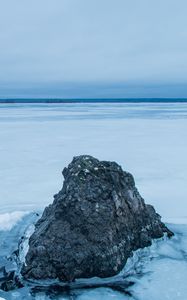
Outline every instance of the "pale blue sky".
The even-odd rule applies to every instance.
[[[187,97],[187,11],[187,0],[181,0],[37,0],[27,1],[23,0],[0,0],[0,97],[26,96],[31,97],[43,96],[66,97],[141,97],[145,96],[156,97],[162,96]]]

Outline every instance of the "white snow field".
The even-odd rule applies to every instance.
[[[80,103],[72,104],[0,104],[0,254],[6,252],[6,239],[15,243],[17,234],[24,223],[24,215],[34,211],[40,211],[47,205],[53,201],[53,195],[61,189],[63,182],[61,171],[71,161],[73,156],[84,154],[92,155],[99,159],[116,161],[127,171],[132,173],[140,193],[144,198],[146,203],[152,203],[162,218],[175,233],[175,237],[170,240],[156,241],[151,247],[136,253],[122,272],[124,276],[130,270],[129,277],[135,284],[129,288],[129,294],[108,288],[102,288],[83,290],[73,296],[62,295],[52,299],[103,300],[107,299],[160,300],[187,300],[187,294],[187,161],[187,103],[114,103]],[[48,295],[42,294],[33,296],[25,293],[24,289],[10,293],[0,292],[0,296],[4,299],[50,299]],[[0,256],[0,261],[4,259]]]
[[[53,195],[61,188],[63,179],[61,173],[62,169],[71,161],[73,156],[84,154],[89,154],[104,160],[113,160],[121,164],[123,168],[133,174],[138,188],[147,203],[153,204],[164,219],[171,218],[187,218],[187,190],[186,186],[187,178],[187,103],[149,104],[127,104],[123,103],[117,104],[106,103],[102,104],[78,104],[56,104],[4,105],[0,105],[0,198],[1,204],[0,213],[25,210],[41,209],[53,200]]]

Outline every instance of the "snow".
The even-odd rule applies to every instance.
[[[166,221],[169,218],[185,218],[187,214],[187,191],[185,187],[187,180],[187,162],[186,158],[187,148],[187,140],[185,136],[187,129],[187,103],[149,104],[113,104],[98,104],[28,105],[1,105],[0,110],[0,197],[1,205],[0,212],[4,213],[19,210],[25,210],[42,209],[52,201],[52,197],[62,186],[63,179],[61,173],[62,169],[71,161],[73,156],[81,154],[89,154],[103,160],[110,160],[118,162],[126,170],[133,174],[140,192],[145,199],[147,203],[153,204]]]
[[[11,230],[17,222],[21,220],[28,212],[24,211],[15,211],[15,212],[0,214],[0,231],[4,231]]]
[[[152,276],[146,275],[141,280],[135,287],[134,296],[138,297],[138,300],[150,300],[150,296],[152,300],[156,300],[160,299],[165,300],[172,300],[176,299],[185,300],[187,295],[187,287],[185,279],[187,275],[187,263],[182,262],[178,261],[174,261],[171,263],[169,259],[164,259],[160,261],[152,263],[151,268],[147,267],[146,270],[148,272],[154,272]]]
[[[33,233],[35,228],[34,224],[31,224],[27,229],[24,235],[24,241],[23,239],[19,245],[19,258],[21,263],[25,263],[25,258],[27,253],[29,249],[29,239],[30,237]]]
[[[187,296],[187,287],[185,278],[187,278],[187,247],[185,249],[184,244],[187,246],[187,226],[177,225],[172,225],[172,228],[176,234],[173,239],[162,242],[156,242],[153,246],[148,249],[149,253],[144,257],[144,261],[142,265],[142,269],[143,275],[140,280],[138,277],[134,276],[136,283],[131,290],[132,294],[135,299],[142,300],[156,300],[160,299],[165,300],[172,300],[176,299],[181,300],[185,300]]]
[[[158,212],[168,224],[169,228],[175,232],[174,238],[155,241],[151,247],[136,251],[119,276],[126,276],[136,283],[128,289],[132,295],[131,299],[142,300],[187,300],[187,224],[187,192],[186,188],[187,176],[187,141],[186,137],[187,127],[187,103],[147,104],[80,104],[46,105],[0,105],[0,112],[0,234],[6,239],[5,235],[11,230],[7,242],[16,241],[16,232],[20,232],[15,225],[23,227],[23,223],[20,222],[28,211],[41,210],[53,200],[53,196],[62,187],[63,181],[61,171],[72,159],[72,157],[82,154],[92,155],[101,160],[109,160],[118,162],[125,170],[130,172],[134,175],[137,187],[147,203],[153,204]],[[88,290],[80,290],[77,296],[77,300],[108,299],[130,299],[129,296],[109,288],[97,288]],[[6,299],[24,299],[26,291],[20,291],[9,294],[0,293]],[[33,230],[32,226],[27,228],[25,241],[23,245],[22,257],[23,261],[27,250],[29,236]],[[37,295],[34,299],[50,299],[45,295]],[[7,247],[2,246],[1,256],[7,251]],[[70,299],[64,295],[60,299]],[[15,227],[15,237],[13,231]]]
[[[130,299],[130,297],[122,295],[121,293],[111,290],[113,289],[105,288],[96,288],[98,289],[89,290],[85,290],[81,295],[77,297],[77,300],[95,300],[93,299],[102,300],[106,300],[104,299],[111,300],[109,299],[116,300],[114,299],[121,300],[126,300]]]
[[[114,282],[131,281],[136,283],[123,291],[118,291],[116,288],[104,287],[85,289],[79,289],[71,290],[68,295],[66,293],[52,298],[55,299],[68,299],[89,300],[100,299],[104,300],[113,299],[121,300],[119,299],[146,300],[186,300],[187,290],[186,280],[187,272],[187,225],[176,224],[178,225],[168,224],[169,227],[175,232],[175,236],[171,240],[165,237],[154,241],[152,246],[134,252],[133,257],[129,258],[127,263],[124,269],[121,273],[114,277],[101,279],[100,278],[82,279],[77,280],[77,284],[86,283],[91,285],[100,283],[107,284],[111,283],[115,287]],[[25,299],[43,299],[45,300],[52,299],[43,293],[36,294],[35,298],[29,297],[27,298],[28,292],[28,288],[24,288],[17,291],[11,291],[8,293],[0,291],[0,296],[5,297],[6,300],[17,299],[21,300]],[[9,243],[11,243],[11,238],[15,241],[17,229],[15,229],[15,236],[13,233],[9,238]],[[28,238],[33,228],[29,227],[26,232],[26,237]],[[23,229],[23,223],[19,226]],[[131,293],[131,297],[126,293]]]

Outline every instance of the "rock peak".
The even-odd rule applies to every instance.
[[[121,167],[116,162],[102,161],[88,155],[75,156],[71,163],[63,171],[64,181],[62,189],[59,193],[54,196],[54,202],[44,210],[43,215],[37,223],[33,234],[30,238],[29,245],[29,250],[26,256],[26,264],[22,269],[22,273],[25,278],[33,278],[37,279],[52,278],[58,278],[62,280],[73,280],[76,278],[87,278],[95,276],[104,277],[112,276],[118,273],[124,266],[132,251],[150,245],[153,238],[161,238],[165,233],[171,236],[172,232],[162,223],[160,217],[151,205],[146,205],[135,186],[134,178],[130,173],[123,171]]]

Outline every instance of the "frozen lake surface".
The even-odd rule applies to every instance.
[[[153,204],[164,218],[185,218],[187,214],[187,191],[186,187],[187,177],[187,103],[129,104],[124,103],[118,104],[76,104],[50,104],[0,105],[0,193],[1,205],[0,212],[5,213],[14,211],[40,209],[52,201],[52,196],[61,188],[63,179],[61,173],[62,169],[71,161],[73,156],[81,154],[89,154],[104,160],[113,160],[121,164],[123,168],[133,174],[140,192],[148,203]]]
[[[15,248],[19,236],[26,227],[30,218],[28,213],[34,211],[40,211],[53,200],[53,195],[61,189],[63,180],[61,173],[62,169],[71,161],[73,156],[84,154],[92,155],[103,160],[113,160],[122,165],[123,169],[130,172],[134,175],[137,187],[147,203],[153,204],[166,222],[173,223],[170,227],[178,234],[170,241],[160,241],[140,254],[137,265],[133,262],[134,273],[131,280],[136,282],[129,290],[129,295],[107,288],[102,288],[80,291],[73,296],[69,295],[58,296],[54,299],[129,299],[144,300],[187,299],[186,279],[187,273],[187,224],[187,164],[186,154],[187,150],[187,103],[141,103],[132,104],[122,103],[88,104],[78,103],[76,104],[30,104],[0,105],[0,112],[0,238],[0,253],[1,259]],[[0,297],[7,299],[32,299],[25,290],[22,294],[18,291],[8,294],[0,292]],[[45,295],[35,295],[35,299],[50,299]]]

